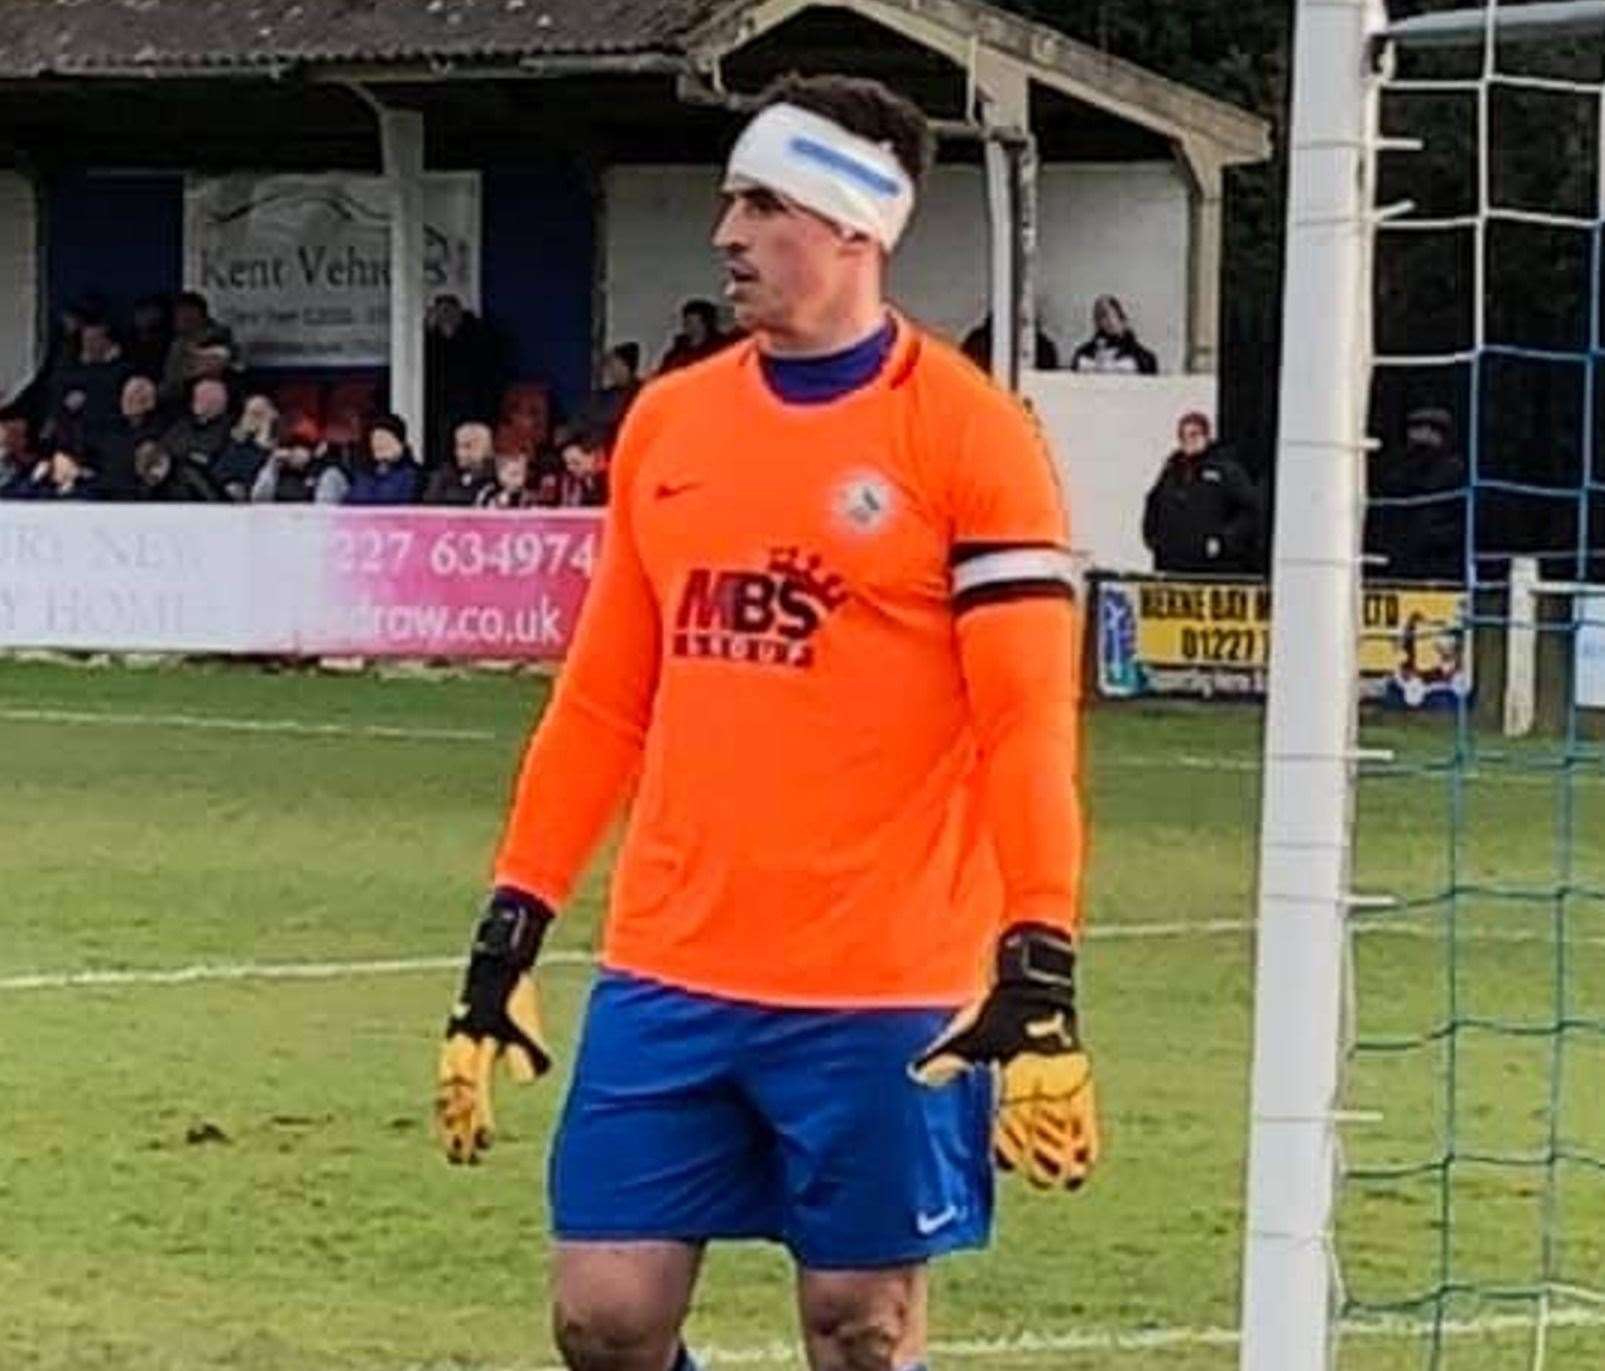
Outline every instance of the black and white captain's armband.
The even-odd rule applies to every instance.
[[[1077,559],[1062,546],[1038,542],[973,542],[954,544],[951,556],[953,610],[957,614],[980,605],[1035,598],[1064,598],[1074,601],[1081,598],[1081,574]]]

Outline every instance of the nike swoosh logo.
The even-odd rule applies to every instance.
[[[703,483],[698,481],[675,484],[659,483],[655,490],[655,498],[661,500],[670,498],[700,487]]]
[[[954,1205],[950,1204],[935,1215],[928,1215],[922,1212],[915,1214],[915,1226],[920,1236],[930,1236],[951,1223],[958,1218],[958,1210]]]

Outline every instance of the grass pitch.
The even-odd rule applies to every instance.
[[[545,1323],[544,1150],[564,1080],[500,1092],[502,1139],[486,1167],[453,1171],[439,1160],[426,1130],[434,1048],[456,971],[339,969],[333,964],[460,957],[523,740],[545,691],[527,677],[388,682],[209,668],[90,671],[6,662],[0,669],[0,1367],[25,1371],[114,1366],[124,1371],[459,1371],[556,1365]],[[1087,779],[1093,830],[1084,1016],[1099,1068],[1109,1158],[1082,1196],[1044,1200],[1005,1184],[997,1245],[939,1268],[933,1368],[1222,1371],[1234,1365],[1250,1033],[1258,717],[1244,708],[1099,709],[1089,720]],[[1453,958],[1442,907],[1426,904],[1358,940],[1360,1032],[1391,1047],[1356,1059],[1348,1105],[1381,1116],[1349,1130],[1349,1163],[1362,1168],[1433,1160],[1452,1118],[1458,1165],[1346,1188],[1338,1232],[1351,1294],[1380,1304],[1432,1287],[1443,1268],[1493,1288],[1521,1287],[1545,1267],[1575,1285],[1605,1286],[1605,1174],[1587,1164],[1488,1166],[1478,1156],[1605,1155],[1605,1039],[1583,1021],[1605,1018],[1605,899],[1566,900],[1566,957],[1556,957],[1556,902],[1500,893],[1549,881],[1605,893],[1605,772],[1590,762],[1562,804],[1559,777],[1488,760],[1459,793],[1462,845],[1449,845],[1450,787],[1415,771],[1362,786],[1356,884],[1426,900],[1453,876],[1490,892],[1461,901]],[[758,1245],[714,1253],[690,1332],[713,1366],[796,1366],[788,1272],[780,1253]],[[1465,1299],[1443,1364],[1459,1371],[1518,1371],[1531,1365],[1523,1302]],[[1355,1371],[1401,1371],[1430,1364],[1424,1342],[1389,1330],[1347,1336],[1340,1364]],[[589,972],[575,961],[542,972],[548,1022],[566,1063]],[[1551,1331],[1545,1370],[1605,1366],[1605,1327],[1585,1321]],[[321,979],[139,980],[147,972],[323,963]],[[1438,720],[1368,730],[1410,761],[1444,756],[1450,733]],[[597,871],[550,941],[571,954],[592,947],[604,872]],[[123,983],[25,984],[86,971],[138,973]],[[1552,1078],[1562,1085],[1553,1136],[1547,1109]],[[1438,1037],[1451,1012],[1481,1022]],[[1556,996],[1575,1028],[1554,1036]],[[1452,1044],[1458,1086],[1443,1085]]]

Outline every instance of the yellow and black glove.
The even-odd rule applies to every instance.
[[[998,945],[996,982],[985,997],[961,1011],[910,1068],[916,1080],[929,1087],[943,1086],[974,1066],[993,1066],[998,1076],[998,1101],[993,1140],[995,1159],[1001,1168],[1022,1173],[1036,1188],[1078,1190],[1099,1158],[1099,1138],[1091,1063],[1080,1042],[1075,995],[1075,948],[1064,932],[1045,925],[1017,924],[1006,930]]]
[[[448,1019],[439,1064],[434,1116],[448,1162],[474,1164],[492,1144],[494,1132],[491,1092],[493,1068],[500,1057],[515,1080],[528,1083],[549,1069],[552,1060],[543,1037],[536,988],[530,971],[553,912],[539,899],[508,887],[497,887],[476,932],[460,996]]]

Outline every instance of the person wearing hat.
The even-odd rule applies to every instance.
[[[525,1080],[550,1067],[532,972],[542,939],[619,810],[634,796],[610,897],[600,959],[550,1165],[556,1339],[572,1371],[689,1371],[680,1331],[709,1241],[762,1238],[784,1244],[794,1261],[803,1341],[813,1371],[920,1371],[925,1368],[928,1262],[989,1241],[995,1162],[1045,1192],[1080,1188],[1099,1150],[1090,1065],[1080,1037],[1076,997],[1082,828],[1077,783],[1079,583],[1051,459],[1027,412],[955,350],[888,304],[884,280],[931,157],[931,131],[919,110],[875,81],[826,75],[778,81],[733,146],[713,239],[742,341],[645,385],[618,437],[599,563],[552,704],[530,742],[439,1064],[435,1122],[449,1161],[477,1161],[494,1137],[489,1085],[498,1060]]]
[[[383,414],[373,420],[368,431],[366,460],[358,460],[350,477],[350,487],[345,498],[345,504],[374,506],[411,504],[417,500],[420,486],[420,469],[407,440],[407,425],[399,415]]]
[[[1406,418],[1404,450],[1384,449],[1373,455],[1368,464],[1369,503],[1365,533],[1366,551],[1386,559],[1375,572],[1382,579],[1461,581],[1465,577],[1467,480],[1465,464],[1455,450],[1455,423],[1449,410],[1429,405],[1412,410]]]
[[[1153,554],[1155,569],[1164,573],[1233,575],[1252,572],[1258,569],[1264,505],[1256,485],[1236,459],[1212,439],[1211,422],[1202,412],[1190,411],[1177,420],[1177,443],[1144,501],[1143,540]]]

